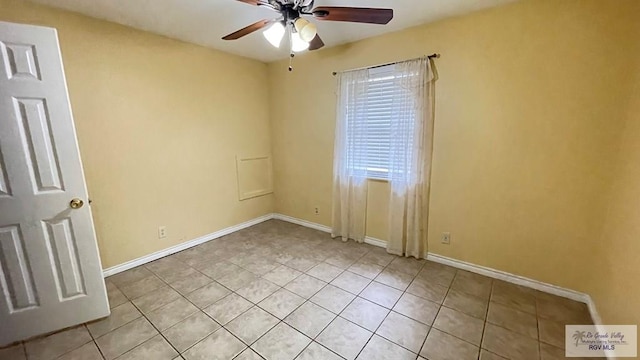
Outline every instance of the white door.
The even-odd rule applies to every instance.
[[[67,91],[56,30],[51,28],[0,22],[0,328],[0,346],[13,342],[107,316],[109,308],[87,194]]]

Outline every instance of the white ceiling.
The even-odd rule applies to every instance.
[[[277,49],[268,44],[259,31],[238,40],[230,41],[220,40],[223,36],[259,20],[275,18],[278,14],[265,8],[260,8],[233,0],[31,0],[35,2],[76,12],[174,38],[267,62],[288,57],[286,46]],[[356,24],[339,22],[317,21],[318,31],[327,47],[335,46],[433,21],[511,2],[516,0],[316,0],[315,6],[345,6],[394,8],[394,19],[387,25]]]

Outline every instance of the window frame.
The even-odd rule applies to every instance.
[[[350,168],[352,174],[357,173],[365,173],[364,177],[368,179],[380,181],[389,181],[393,166],[391,166],[391,143],[393,119],[394,114],[393,101],[391,100],[390,108],[383,111],[390,112],[387,120],[389,129],[386,141],[387,148],[386,155],[378,158],[364,154],[367,158],[367,164],[363,161],[359,162],[354,161]],[[399,74],[395,73],[395,64],[368,69],[370,78],[365,81],[368,83],[373,83],[381,81],[394,81],[397,77],[410,76],[418,76],[418,74]],[[350,124],[350,122],[361,120],[361,116],[355,115],[349,116],[350,111],[347,104],[345,109],[346,115],[347,129],[358,126],[358,124]],[[352,152],[354,145],[354,137],[348,129],[346,136],[346,149],[347,153]],[[402,91],[402,89],[393,88],[391,98],[396,95],[395,91]],[[363,81],[346,84],[348,87],[357,85]],[[379,167],[383,163],[379,160],[387,161],[386,167]],[[412,151],[412,146],[408,146],[406,151]],[[366,99],[368,109],[370,99]],[[365,96],[369,96],[369,88]],[[370,115],[367,110],[366,118]],[[359,126],[366,129],[367,125],[361,126]],[[379,100],[373,98],[374,102]],[[378,160],[377,165],[374,160]],[[414,121],[416,120],[414,115]],[[396,172],[401,170],[395,170]]]

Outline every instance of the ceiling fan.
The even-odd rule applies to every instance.
[[[224,40],[235,40],[268,26],[269,26],[263,33],[266,39],[275,47],[279,47],[286,32],[289,31],[292,58],[294,53],[306,50],[316,50],[323,47],[324,43],[317,33],[317,26],[302,16],[312,16],[316,19],[326,21],[334,21],[376,24],[386,24],[393,19],[393,9],[345,7],[321,6],[314,8],[314,0],[236,0],[248,4],[268,8],[276,12],[280,13],[280,17],[270,20],[262,20],[223,37]]]

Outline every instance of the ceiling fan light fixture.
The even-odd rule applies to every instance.
[[[306,50],[309,48],[310,44],[302,39],[299,33],[297,32],[292,31],[291,34],[291,50],[294,52],[301,52]]]
[[[282,40],[285,34],[286,30],[283,24],[280,21],[276,22],[264,31],[263,34],[267,41],[275,47],[279,48]]]
[[[311,42],[317,33],[317,28],[315,24],[301,17],[296,19],[294,23],[295,30],[300,34],[301,39],[307,42]]]

